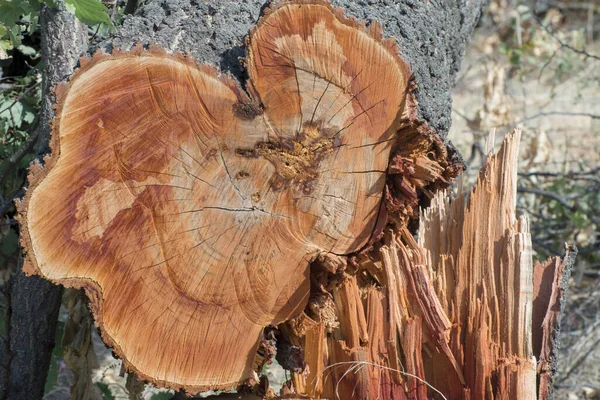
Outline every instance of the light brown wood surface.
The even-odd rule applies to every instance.
[[[249,36],[246,64],[250,79],[247,85],[249,95],[231,78],[186,57],[154,49],[96,55],[91,59],[81,59],[81,67],[69,83],[57,88],[58,104],[52,139],[53,154],[31,168],[29,190],[21,207],[24,246],[28,254],[24,270],[70,287],[85,287],[95,319],[104,339],[141,379],[194,393],[205,389],[229,388],[254,376],[252,366],[263,327],[287,320],[305,308],[309,292],[309,262],[320,252],[346,254],[360,250],[371,239],[379,214],[390,154],[400,126],[407,123],[409,68],[398,58],[395,46],[383,40],[377,23],[367,29],[320,2],[285,2],[269,10]]]

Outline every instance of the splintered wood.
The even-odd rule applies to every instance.
[[[346,275],[335,289],[317,294],[313,290],[312,299],[332,296],[337,326],[325,320],[314,305],[301,318],[306,326],[331,326],[317,342],[311,329],[304,337],[305,351],[312,353],[310,359],[306,358],[308,374],[294,374],[293,380],[300,392],[316,398],[343,399],[548,399],[551,388],[553,354],[556,344],[556,331],[565,284],[561,282],[571,256],[568,249],[565,259],[554,258],[534,265],[532,261],[531,240],[527,217],[516,217],[516,181],[520,131],[515,131],[506,137],[500,150],[490,156],[468,196],[460,190],[452,202],[444,192],[438,193],[421,216],[417,242],[406,227],[387,228],[381,242],[357,257],[355,273]],[[314,350],[323,347],[322,357],[313,364]]]

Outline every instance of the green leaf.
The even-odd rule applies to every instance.
[[[23,38],[21,30],[21,27],[17,25],[14,26],[9,29],[8,33],[9,39],[12,41],[13,47],[17,47],[21,45],[21,42]]]
[[[101,3],[97,0],[65,0],[68,10],[72,13],[71,7],[74,8],[74,15],[81,21],[89,25],[93,25],[103,23],[111,24],[108,14],[108,9]]]
[[[65,5],[67,11],[73,15],[77,14],[76,13],[76,7],[72,4],[70,2],[66,2]]]
[[[23,114],[23,121],[29,124],[31,124],[35,119],[36,114],[34,112],[30,111],[25,111]]]
[[[20,102],[15,102],[8,100],[0,104],[0,119],[5,120],[9,128],[17,128],[21,126],[23,119],[23,104]]]
[[[22,159],[19,164],[20,167],[24,169],[28,167],[35,157],[35,155],[31,154],[26,154]]]
[[[18,48],[18,49],[22,54],[26,56],[31,57],[35,56],[37,52],[36,51],[33,47],[22,45],[21,44]]]
[[[12,49],[12,44],[10,41],[6,40],[0,40],[0,60],[5,60],[9,58],[8,52],[7,51]]]
[[[16,24],[23,13],[23,11],[20,6],[19,2],[12,2],[0,0],[0,23],[4,25],[8,28]]]

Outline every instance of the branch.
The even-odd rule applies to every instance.
[[[558,115],[559,116],[575,116],[588,117],[594,119],[600,119],[600,115],[596,114],[580,112],[571,112],[551,111],[546,112],[540,112],[528,117],[522,119],[515,122],[512,126],[517,126],[518,124],[523,122],[541,117],[548,116]]]
[[[1,110],[0,109],[0,114],[4,113],[5,111],[10,110],[14,106],[28,94],[39,86],[40,82],[36,82],[36,83],[29,87],[25,90],[9,105]]]
[[[562,48],[566,48],[578,54],[584,55],[587,58],[591,58],[596,60],[600,60],[600,56],[595,55],[587,52],[586,50],[578,49],[566,43],[561,39],[555,35],[553,30],[550,29],[547,25],[542,22],[535,12],[533,14],[534,18],[539,25],[555,40],[560,44]]]
[[[567,178],[572,180],[589,181],[600,183],[600,178],[597,176],[600,172],[600,168],[595,168],[590,170],[584,171],[563,173],[553,172],[540,171],[524,172],[519,172],[519,176],[527,178],[532,177],[557,178]]]
[[[575,207],[569,204],[566,200],[555,193],[543,190],[542,189],[530,188],[519,186],[518,188],[518,192],[525,193],[529,193],[543,196],[554,200],[558,202],[565,207],[571,211],[575,211]]]
[[[11,155],[0,167],[0,183],[22,159],[27,154],[31,153],[39,137],[39,130],[35,128],[33,135],[29,139],[27,143],[20,149],[16,152]],[[2,215],[0,212],[0,216]]]

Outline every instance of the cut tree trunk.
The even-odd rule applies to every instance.
[[[31,167],[29,191],[19,207],[23,246],[28,254],[24,270],[70,287],[84,288],[103,338],[130,370],[152,383],[192,393],[258,383],[257,372],[273,358],[273,342],[277,341],[277,359],[292,372],[292,393],[317,398],[533,398],[546,398],[550,387],[563,275],[568,262],[532,263],[527,221],[515,217],[516,169],[519,132],[509,137],[498,155],[492,156],[465,208],[463,193],[450,205],[439,192],[463,169],[460,158],[444,138],[450,122],[449,91],[480,7],[393,4],[370,7],[343,3],[351,16],[376,17],[399,42],[384,38],[378,22],[364,25],[319,0],[282,2],[268,7],[247,40],[247,54],[239,68],[240,43],[262,4],[225,1],[197,8],[186,2],[150,2],[91,58],[85,58],[71,80],[56,89],[58,102],[51,143],[52,155]],[[216,62],[243,82],[183,55],[156,47],[130,46],[134,40],[157,42],[168,50],[189,49],[198,60]],[[432,201],[434,206],[419,218],[419,207]],[[420,219],[419,244],[412,236]]]
[[[304,309],[309,295],[309,262],[320,252],[351,254],[365,247],[385,213],[380,210],[390,152],[397,143],[398,131],[410,125],[414,101],[409,94],[409,68],[398,56],[393,42],[383,40],[377,23],[367,28],[347,19],[324,3],[285,3],[269,10],[248,39],[248,96],[233,79],[181,55],[165,53],[157,48],[98,54],[91,60],[81,60],[81,67],[68,83],[57,88],[58,105],[52,140],[53,155],[31,169],[30,188],[22,206],[22,241],[29,257],[24,270],[67,285],[85,288],[103,337],[140,377],[173,388],[195,391],[236,386],[254,377],[255,356],[263,328],[284,322]],[[433,177],[440,178],[444,169],[436,164]],[[416,151],[425,159],[428,146]]]

